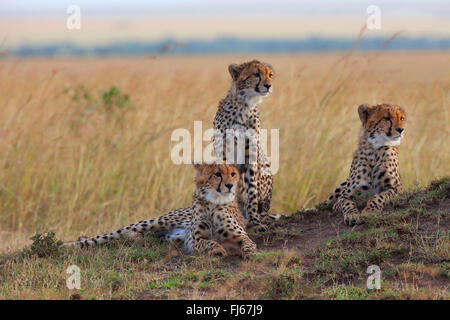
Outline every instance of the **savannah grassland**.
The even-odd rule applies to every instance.
[[[248,298],[295,299],[308,298],[355,299],[380,298],[448,299],[449,253],[449,178],[427,185],[450,174],[449,116],[450,108],[450,61],[448,52],[398,53],[372,53],[361,54],[306,54],[302,55],[189,57],[153,57],[89,59],[0,59],[0,298],[50,299],[169,298]],[[174,165],[170,158],[172,130],[183,127],[193,132],[193,120],[202,120],[204,130],[211,127],[218,101],[226,94],[230,81],[227,65],[256,57],[271,63],[276,71],[274,91],[260,106],[262,128],[279,129],[279,170],[276,176],[271,212],[288,215],[266,234],[254,235],[261,253],[251,261],[241,262],[239,258],[212,258],[201,255],[183,256],[150,236],[132,243],[124,241],[85,251],[54,249],[51,237],[36,240],[34,247],[23,250],[35,233],[54,231],[57,239],[72,240],[82,235],[95,235],[190,204],[193,187],[193,170],[187,165]],[[342,218],[326,210],[313,214],[300,211],[322,201],[348,173],[360,126],[357,110],[359,103],[393,102],[404,107],[409,115],[400,153],[400,170],[407,193],[381,216],[368,220],[364,225],[352,228],[343,226]],[[365,290],[366,269],[369,264],[379,264],[383,272],[382,290]],[[73,263],[82,269],[82,288],[75,293],[65,288],[66,268]]]

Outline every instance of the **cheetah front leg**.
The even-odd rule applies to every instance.
[[[384,207],[392,198],[396,193],[395,188],[391,188],[387,190],[377,194],[372,197],[368,202],[365,208],[363,209],[362,214],[365,215],[371,215],[377,212],[378,212],[382,211]]]
[[[218,236],[220,242],[231,243],[237,244],[239,247],[243,258],[246,259],[252,256],[257,252],[256,248],[256,244],[251,240],[242,226],[238,222],[236,218],[231,213],[225,212],[218,212],[214,217],[214,221],[213,221],[215,230],[214,234]],[[235,214],[241,214],[239,211]]]
[[[332,205],[332,210],[338,213],[343,214],[344,219],[344,223],[348,225],[352,225],[359,222],[359,217],[360,213],[355,204],[350,198],[353,192],[353,191],[348,180],[346,180],[337,187],[330,195],[325,201],[317,205],[316,208],[320,210],[323,209],[329,209]],[[347,190],[351,190],[350,192]]]
[[[262,165],[260,168],[259,189],[258,212],[261,216],[261,222],[264,224],[270,224],[275,221],[281,218],[281,214],[269,214],[271,202],[273,187],[273,176],[270,169],[270,165]]]
[[[344,218],[344,223],[348,225],[353,225],[358,223],[359,221],[359,217],[360,213],[356,206],[356,204],[350,199],[346,196],[341,196],[336,202],[333,207],[333,211],[340,213],[342,213]]]
[[[343,191],[347,185],[347,180],[346,180],[337,187],[329,196],[325,201],[317,205],[317,207],[318,209],[327,208],[331,207],[340,197]]]
[[[227,256],[227,252],[223,246],[216,241],[211,239],[212,231],[212,227],[209,221],[204,217],[197,217],[192,223],[191,230],[192,240],[192,244],[187,244],[188,249],[193,249],[193,251],[203,252],[207,252],[211,255],[216,255]]]
[[[262,218],[258,211],[258,181],[257,176],[258,164],[249,164],[247,167],[245,179],[246,185],[246,212],[248,220],[247,226],[249,230],[261,232],[267,231],[267,226],[262,223]]]
[[[333,211],[343,214],[344,219],[344,223],[348,225],[353,225],[359,223],[359,219],[360,213],[355,203],[351,198],[355,191],[360,185],[358,182],[352,182],[349,178],[346,181],[340,184],[330,196],[327,200],[329,204],[336,201],[333,206]]]
[[[398,174],[396,175],[388,170],[390,168],[384,168],[380,169],[381,173],[377,173],[377,184],[383,191],[374,195],[367,203],[365,207],[362,212],[363,215],[370,215],[382,211],[384,207],[396,194],[402,190],[402,187],[400,177]],[[396,166],[397,162],[395,159],[394,163]],[[388,162],[389,158],[384,161]],[[389,156],[389,152],[388,154],[385,156]]]

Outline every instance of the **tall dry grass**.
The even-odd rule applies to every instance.
[[[82,234],[94,235],[146,217],[156,216],[172,209],[189,205],[193,188],[191,167],[174,165],[170,159],[171,131],[177,128],[185,128],[193,132],[193,120],[202,120],[204,129],[211,127],[218,101],[226,94],[230,81],[227,69],[229,63],[258,58],[271,63],[277,71],[273,93],[260,107],[263,128],[280,128],[280,168],[275,178],[272,212],[290,213],[305,206],[310,206],[324,199],[333,188],[347,176],[360,125],[356,109],[360,103],[391,102],[404,106],[408,114],[406,137],[401,147],[400,169],[406,188],[427,183],[450,172],[449,120],[450,100],[450,61],[448,53],[431,53],[400,53],[355,55],[343,58],[340,54],[256,56],[191,57],[55,60],[2,60],[0,66],[0,252],[15,250],[28,243],[28,238],[37,231],[55,230],[59,238],[70,240]],[[113,86],[119,87],[124,102],[105,103],[102,94]]]

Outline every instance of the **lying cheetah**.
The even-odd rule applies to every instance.
[[[364,104],[359,106],[358,111],[362,124],[360,133],[358,150],[355,152],[351,166],[349,178],[335,189],[323,205],[328,206],[334,203],[333,210],[344,215],[345,224],[354,224],[358,222],[359,212],[353,200],[356,191],[368,192],[372,196],[362,211],[362,215],[368,215],[382,210],[385,204],[396,194],[402,191],[401,177],[398,171],[398,147],[404,135],[404,124],[406,120],[406,115],[403,109],[397,105],[383,104],[371,106]]]
[[[216,157],[230,163],[236,163],[244,179],[243,185],[239,194],[239,202],[240,208],[248,220],[248,227],[256,231],[263,231],[267,230],[266,224],[273,218],[278,219],[280,215],[268,215],[272,194],[273,177],[271,171],[269,161],[260,144],[260,122],[258,104],[272,92],[272,81],[275,73],[270,65],[255,60],[239,64],[231,64],[228,69],[232,79],[230,88],[225,98],[220,101],[214,121],[214,147]],[[232,130],[236,136],[233,143],[235,149],[234,158],[227,156],[227,134]],[[245,157],[241,163],[237,157],[238,152],[236,146],[240,147],[236,141],[240,134],[245,141]]]
[[[82,238],[77,241],[65,243],[65,247],[78,247],[82,248],[102,244],[123,236],[131,238],[148,231],[153,232],[168,241],[177,243],[183,242],[182,250],[189,254],[195,251],[205,251],[212,254],[227,255],[226,248],[240,249],[242,256],[246,258],[256,253],[256,245],[248,236],[245,230],[245,223],[243,215],[239,210],[235,195],[239,179],[239,172],[235,165],[219,164],[194,164],[196,173],[195,178],[196,189],[193,195],[193,202],[191,207],[175,210],[157,218],[142,221],[117,230],[111,233],[97,236],[93,238]]]

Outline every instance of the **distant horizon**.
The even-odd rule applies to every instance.
[[[402,50],[407,51],[416,50],[450,50],[450,37],[410,37],[400,35],[388,37],[363,37],[358,40],[354,37],[332,37],[312,36],[296,39],[269,38],[265,39],[223,36],[208,40],[202,39],[194,39],[181,42],[171,37],[158,41],[140,41],[128,40],[96,45],[83,45],[67,42],[61,42],[32,45],[22,45],[7,51],[2,55],[21,56],[101,56],[128,55],[132,56],[141,55],[182,55],[205,54],[242,53],[260,52],[265,53],[327,52],[334,51],[347,51],[354,47],[358,51],[375,51],[384,50],[389,51]]]
[[[69,0],[65,1],[49,0],[38,1],[26,0],[17,1],[5,0],[0,3],[0,50],[13,51],[20,47],[61,46],[68,44],[82,48],[106,47],[126,42],[133,42],[145,44],[162,42],[169,38],[182,42],[212,42],[223,37],[264,41],[268,39],[296,42],[314,37],[338,40],[344,38],[350,40],[356,38],[370,15],[366,9],[375,4],[380,10],[380,27],[365,30],[363,38],[388,38],[397,33],[409,38],[446,39],[450,38],[450,2],[442,0],[420,1],[378,0],[376,4],[369,0],[345,0],[338,2],[328,0],[306,1],[284,0],[218,0],[214,1],[200,0],[173,0],[169,1],[155,0],[131,0],[126,2],[118,0]],[[70,5],[76,5],[80,10],[80,29],[68,29],[67,24],[70,14],[66,11]]]

